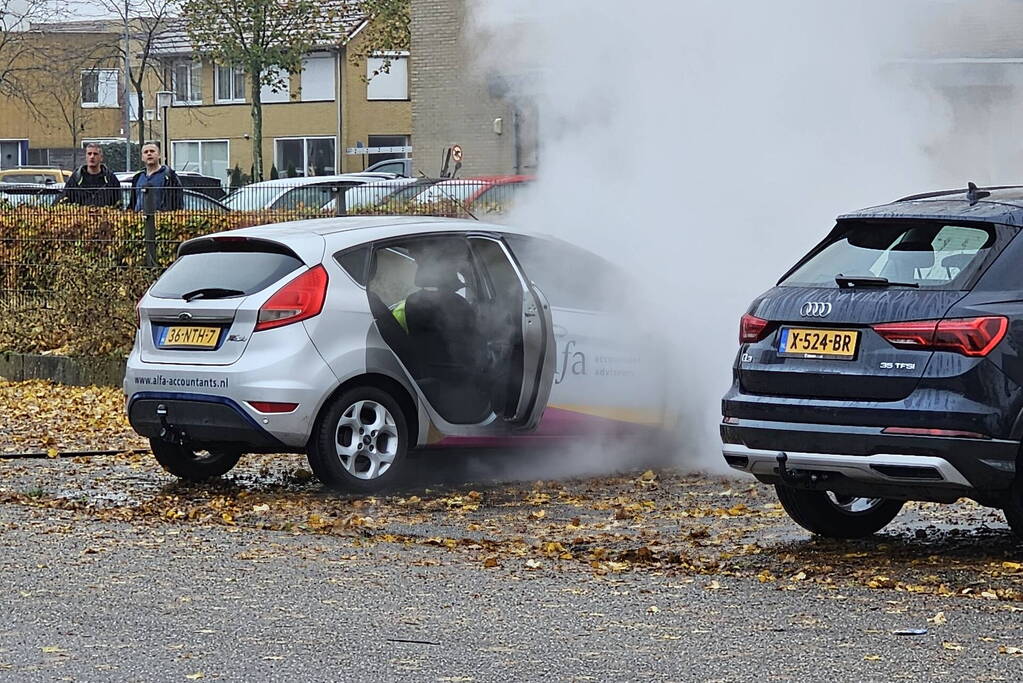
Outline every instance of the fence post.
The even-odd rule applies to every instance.
[[[346,216],[347,214],[346,199],[345,201],[346,194],[343,187],[334,184],[331,189],[334,196],[335,210],[335,216]]]
[[[155,202],[155,195],[148,186],[141,188],[143,200],[144,224],[145,258],[147,267],[152,268],[158,266],[158,261],[156,245]]]

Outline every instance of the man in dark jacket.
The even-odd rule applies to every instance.
[[[144,169],[135,175],[131,182],[132,190],[130,207],[137,211],[144,211],[151,206],[154,211],[170,211],[183,209],[183,192],[180,180],[174,171],[161,163],[160,150],[156,143],[148,142],[142,148],[141,153]],[[152,204],[145,198],[148,193],[152,194]]]
[[[98,145],[90,143],[85,147],[86,164],[77,169],[67,181],[57,201],[63,203],[93,206],[121,207],[122,198],[121,187],[116,177],[103,163],[103,152]]]

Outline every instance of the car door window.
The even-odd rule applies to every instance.
[[[543,239],[517,235],[506,235],[505,238],[529,278],[536,283],[555,307],[599,311],[618,311],[624,304],[626,291],[631,288],[628,276],[617,267],[596,255],[574,246],[551,239]]]

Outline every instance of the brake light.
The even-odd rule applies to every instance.
[[[881,324],[872,326],[879,335],[898,348],[926,349],[950,351],[973,357],[984,357],[1001,342],[1008,328],[1008,319],[1002,316],[985,316],[975,318],[949,319],[937,321],[919,321]]]
[[[325,298],[328,281],[328,275],[322,265],[317,265],[291,281],[274,294],[260,309],[254,331],[259,331],[284,326],[316,316],[321,312]]]
[[[740,323],[740,332],[739,339],[741,344],[759,342],[766,334],[768,321],[757,317],[747,313],[742,316]]]

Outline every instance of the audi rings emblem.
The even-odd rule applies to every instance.
[[[800,315],[803,317],[812,317],[821,318],[826,317],[831,314],[833,308],[832,303],[828,302],[808,301],[803,304],[800,309]]]

